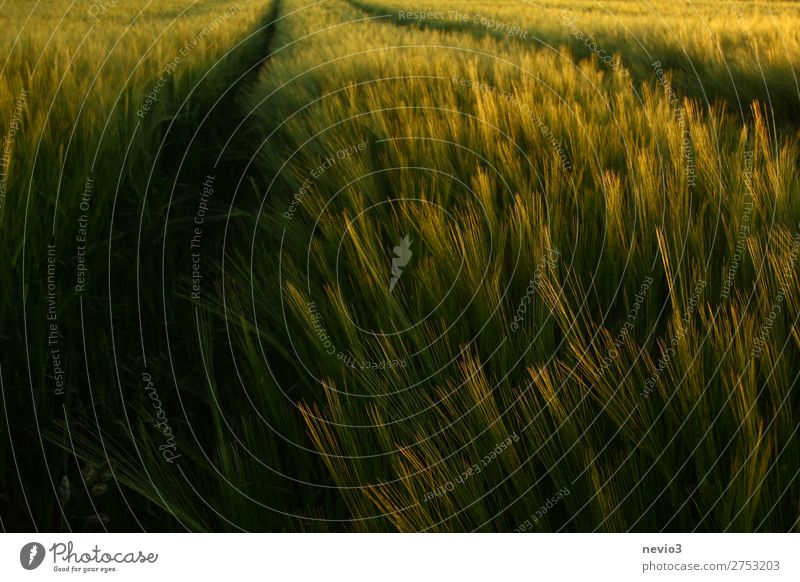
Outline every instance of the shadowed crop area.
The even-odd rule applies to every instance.
[[[278,0],[56,1],[1,4],[0,143],[0,323],[0,523],[5,531],[580,532],[787,532],[799,529],[800,227],[799,9],[793,2],[520,0]]]

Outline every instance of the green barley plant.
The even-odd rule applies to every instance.
[[[0,363],[5,403],[32,410],[7,422],[4,476],[20,496],[29,486],[23,475],[43,475],[40,491],[55,491],[62,476],[73,486],[4,521],[56,528],[234,531],[797,531],[800,451],[797,445],[800,216],[796,103],[797,8],[790,2],[670,2],[310,0],[179,3],[106,8],[106,27],[80,45],[82,21],[68,16],[62,45],[47,43],[62,21],[57,1],[32,35],[24,25],[24,7],[4,16],[20,34],[0,86],[7,129],[21,90],[30,88],[4,213],[6,282]],[[58,315],[65,394],[57,394],[48,334],[48,247],[57,228]],[[86,292],[75,291],[77,214],[90,186],[92,252]],[[234,15],[219,22],[175,68],[172,56],[228,8]],[[32,77],[24,54],[51,58]],[[17,469],[21,449],[39,457]],[[132,36],[119,54],[111,49],[123,33]],[[155,21],[161,37],[140,24]]]
[[[130,439],[146,422],[136,411],[150,405],[140,379],[145,350],[161,353],[159,323],[165,319],[159,305],[162,289],[173,284],[161,277],[163,233],[168,224],[189,224],[185,204],[191,194],[192,206],[200,183],[195,174],[209,172],[224,133],[202,119],[209,112],[231,109],[240,77],[264,59],[265,21],[272,7],[266,2],[82,2],[14,2],[1,8],[3,67],[0,79],[0,134],[14,138],[4,141],[1,225],[5,242],[0,255],[4,276],[0,284],[2,376],[4,403],[1,504],[4,523],[51,529],[135,528],[141,524],[129,508],[142,506],[117,484],[96,501],[81,484],[83,469],[104,466],[113,473],[113,480],[165,502],[169,498],[156,493],[159,466],[125,472],[124,458],[111,456],[114,450],[135,455],[136,463],[146,462],[149,454]],[[88,434],[97,463],[77,459],[72,452]],[[72,485],[62,504],[54,491],[63,478]],[[176,170],[182,154],[187,154],[183,172]],[[173,528],[174,521],[159,519],[160,527]],[[167,271],[172,269],[173,256],[164,258]],[[178,217],[170,221],[166,213],[171,207]],[[169,385],[160,387],[162,397],[169,395]]]

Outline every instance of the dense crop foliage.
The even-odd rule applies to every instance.
[[[237,78],[264,57],[262,35],[251,35],[270,7],[265,2],[123,2],[11,2],[0,7],[2,71],[0,78],[0,133],[3,137],[0,268],[1,357],[4,410],[0,464],[3,484],[0,505],[4,522],[51,529],[117,527],[176,527],[159,516],[156,526],[147,516],[135,517],[130,508],[141,505],[126,487],[149,492],[163,466],[158,449],[132,446],[131,437],[142,431],[151,405],[141,379],[147,350],[163,352],[161,288],[170,289],[175,282],[161,275],[162,244],[171,219],[166,210],[199,191],[203,178],[197,176],[219,153],[208,151],[219,132],[203,120],[208,113],[223,114],[237,88]],[[87,431],[98,463],[81,462],[48,443],[53,440],[70,451]],[[115,464],[115,446],[132,454],[138,465],[135,484]],[[166,256],[163,267],[170,273],[175,256]],[[162,398],[172,391],[162,386]]]
[[[51,135],[42,141],[43,168],[33,152],[48,123],[25,120],[28,156],[22,154],[4,252],[15,278],[0,290],[41,330],[2,359],[4,392],[40,390],[47,417],[46,436],[69,462],[107,471],[151,511],[145,526],[158,529],[424,531],[785,531],[798,528],[798,427],[800,197],[796,68],[799,12],[792,3],[521,1],[284,0],[271,7],[245,5],[171,76],[169,100],[158,98],[144,118],[137,113],[171,54],[224,9],[210,2],[174,16],[180,35],[165,25],[158,59],[129,81],[151,34],[144,28],[102,83],[127,93],[97,95],[88,120],[77,114],[103,59],[90,60],[67,93],[48,85],[62,133],[78,118],[79,148]],[[53,408],[52,358],[47,358],[46,245],[54,211],[72,246],[75,215],[98,146],[105,161],[92,198],[92,231],[103,247],[91,261],[93,290],[103,312],[90,317],[96,332],[80,334],[81,319],[70,322],[67,404]],[[87,309],[87,297],[59,293],[65,311]],[[11,315],[4,342],[35,327]],[[152,428],[153,393],[170,430]],[[36,195],[46,217],[20,222]],[[22,281],[36,281],[37,303],[20,297]],[[65,277],[71,282],[75,249],[64,247]],[[177,138],[162,139],[175,115],[184,120]],[[25,84],[7,82],[3,99],[10,104]],[[214,68],[223,53],[255,29],[255,35]],[[60,186],[64,193],[68,211],[51,209]],[[118,35],[108,32],[91,40],[106,48]],[[102,137],[105,119],[112,119],[116,138]],[[53,491],[70,469],[52,471]],[[123,192],[129,213],[120,213],[115,192]],[[116,275],[134,266],[141,279]],[[232,83],[255,64],[259,73]],[[49,73],[75,69],[55,62]]]

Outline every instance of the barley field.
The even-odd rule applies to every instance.
[[[9,531],[585,532],[786,532],[800,529],[800,399],[795,389],[800,373],[800,173],[798,169],[800,10],[794,2],[724,1],[456,0],[86,1],[0,4],[0,21],[9,32],[0,42],[0,135],[4,136],[0,178],[1,280],[0,383],[2,387],[0,525]]]

